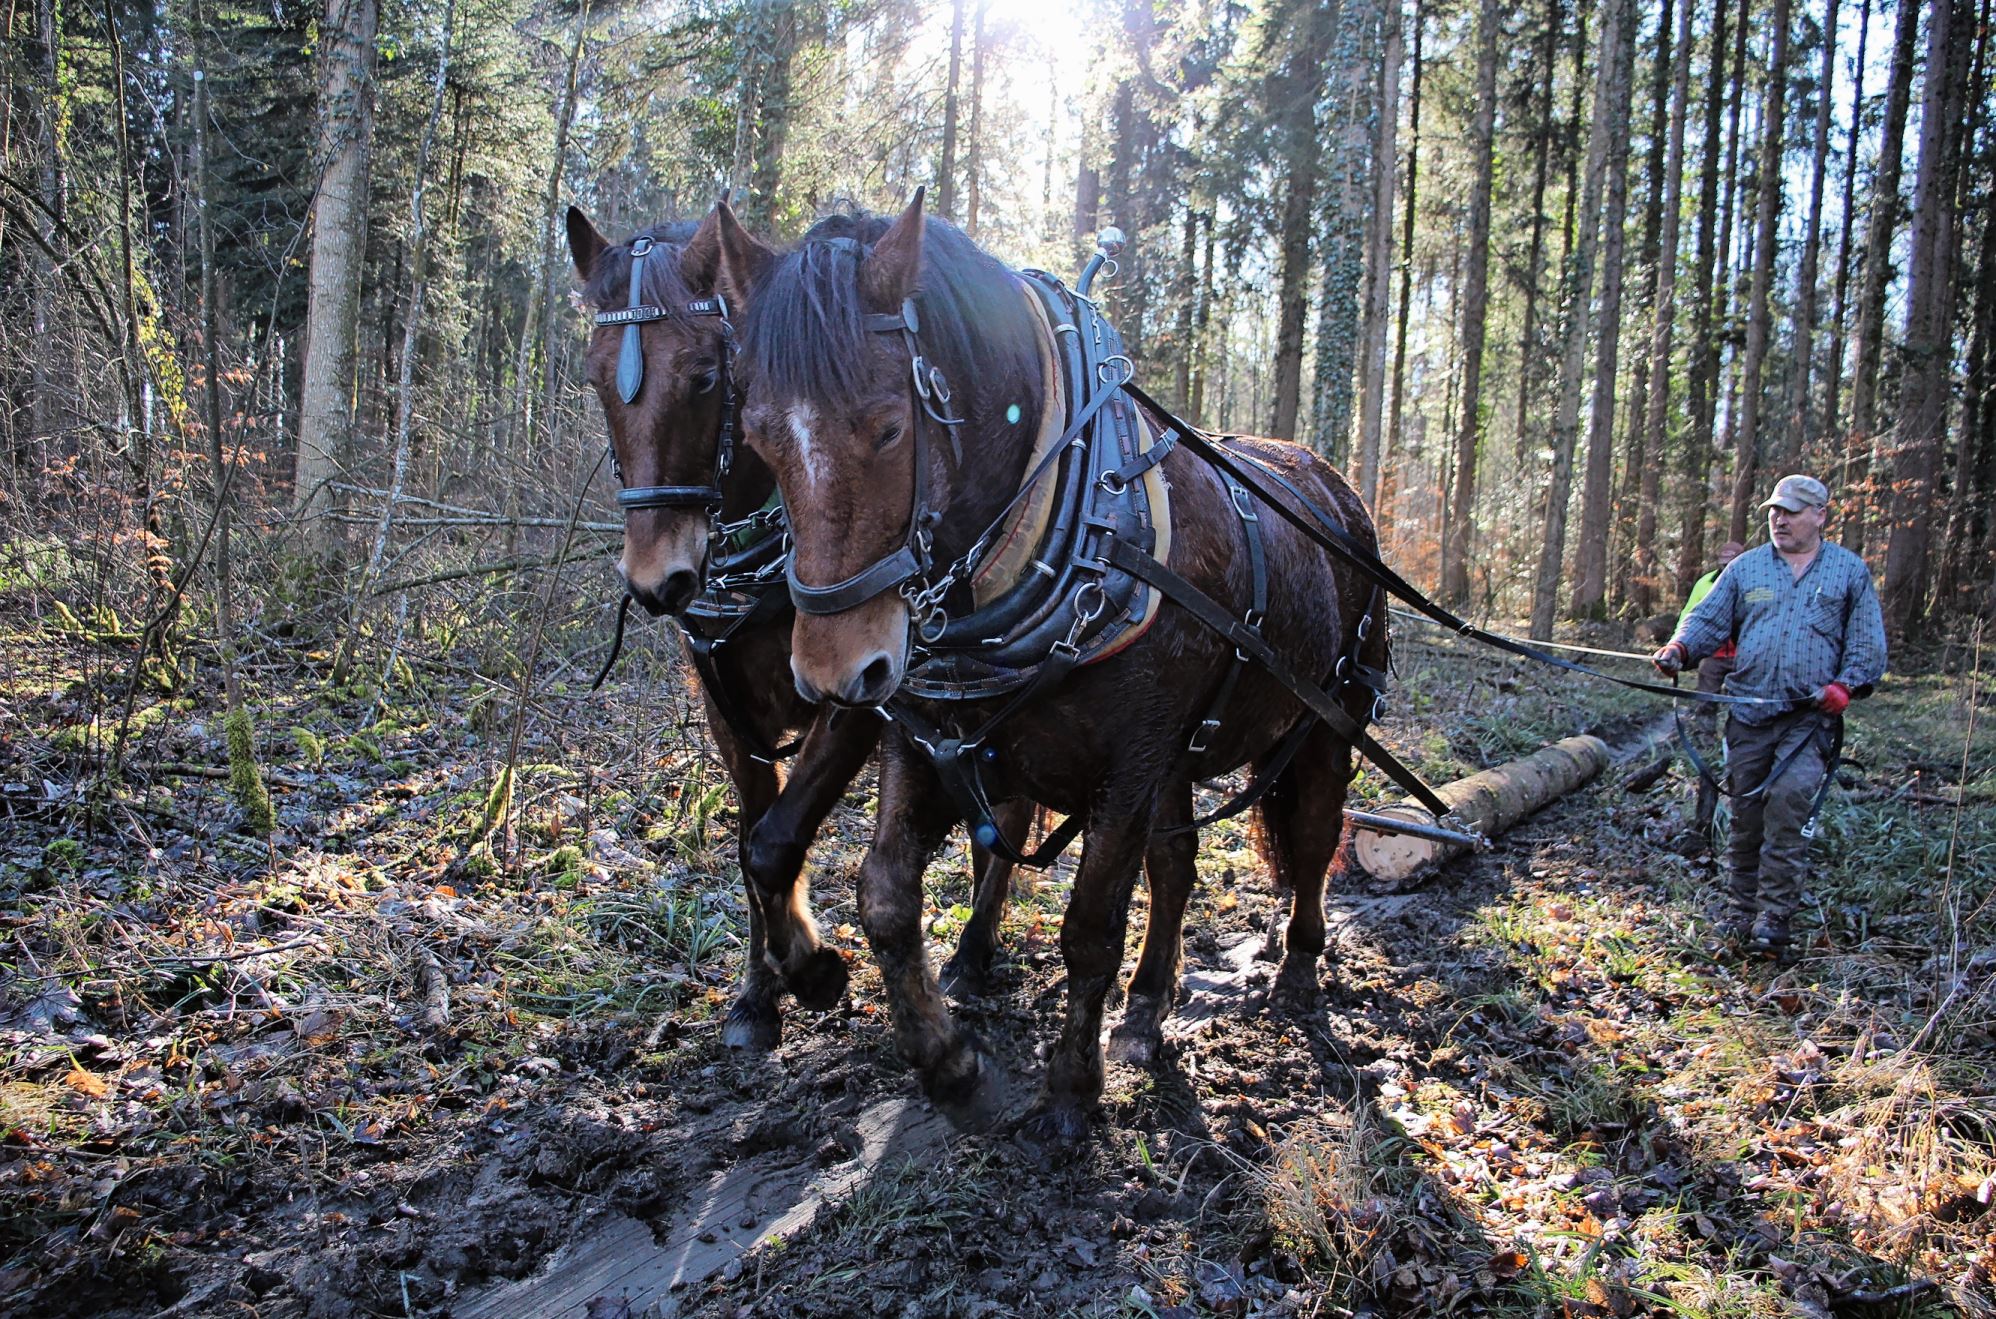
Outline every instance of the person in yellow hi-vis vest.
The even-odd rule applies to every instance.
[[[1729,638],[1716,650],[1697,664],[1697,691],[1717,694],[1723,691],[1725,678],[1732,672],[1737,649],[1736,640]],[[1728,541],[1718,549],[1716,567],[1702,576],[1694,583],[1679,617],[1679,628],[1712,589],[1724,571],[1745,549],[1740,541]],[[1694,824],[1697,838],[1709,849],[1718,793],[1713,785],[1699,774],[1694,805]],[[1701,704],[1692,715],[1699,732],[1709,737],[1716,729],[1717,705]]]

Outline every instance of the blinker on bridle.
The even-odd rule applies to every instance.
[[[682,309],[687,316],[718,316],[722,330],[720,359],[715,386],[721,393],[714,476],[709,485],[671,485],[632,487],[620,490],[616,500],[624,514],[647,509],[699,507],[717,510],[723,501],[719,485],[731,470],[736,440],[735,404],[730,368],[734,341],[725,301],[719,295],[689,300]],[[652,238],[643,234],[632,241],[627,307],[595,314],[595,324],[624,326],[615,379],[617,391],[624,404],[631,404],[641,392],[645,373],[639,325],[672,318],[673,312],[664,306],[642,302],[642,275],[645,258],[655,250]],[[612,443],[610,457],[613,470],[621,485],[624,477]]]

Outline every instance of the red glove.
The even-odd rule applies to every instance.
[[[1849,705],[1851,698],[1849,690],[1842,683],[1830,682],[1816,694],[1816,705],[1819,710],[1830,715],[1841,715]]]
[[[1688,659],[1688,654],[1684,646],[1674,640],[1665,644],[1651,659],[1653,666],[1665,676],[1674,677],[1681,671]]]

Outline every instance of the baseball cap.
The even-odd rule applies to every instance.
[[[1778,506],[1792,513],[1809,506],[1825,506],[1829,499],[1829,492],[1823,483],[1808,475],[1792,474],[1781,478],[1770,496],[1760,507]]]

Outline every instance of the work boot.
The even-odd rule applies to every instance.
[[[1730,904],[1722,906],[1715,920],[1715,929],[1721,941],[1734,946],[1744,946],[1750,941],[1753,932],[1754,918],[1752,912]]]
[[[1749,939],[1750,947],[1755,953],[1769,958],[1782,968],[1794,965],[1797,957],[1787,918],[1763,911],[1753,922]]]

